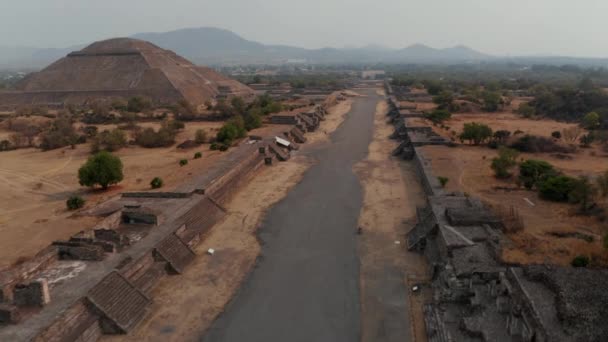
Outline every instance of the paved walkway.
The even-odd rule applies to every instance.
[[[273,341],[308,342],[351,342],[360,340],[360,317],[359,260],[357,254],[357,224],[362,204],[362,190],[358,179],[352,171],[353,164],[365,158],[372,137],[373,121],[376,104],[380,99],[374,90],[361,91],[369,97],[356,99],[344,122],[332,136],[333,143],[310,154],[319,161],[306,174],[301,182],[278,204],[269,212],[259,234],[263,247],[261,259],[242,289],[228,306],[225,313],[217,320],[202,340],[207,342],[224,341],[269,342]]]

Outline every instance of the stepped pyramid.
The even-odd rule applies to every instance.
[[[94,43],[79,51],[70,53],[39,72],[28,75],[17,86],[18,91],[0,94],[0,105],[15,104],[36,104],[59,105],[70,103],[80,104],[98,98],[145,96],[157,104],[171,104],[183,99],[196,106],[215,98],[236,95],[246,97],[253,95],[253,90],[206,67],[199,67],[171,51],[163,49],[149,42],[127,38],[115,38]]]

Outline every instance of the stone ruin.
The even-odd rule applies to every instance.
[[[604,341],[608,339],[608,326],[602,321],[608,312],[608,294],[602,287],[608,279],[608,271],[541,265],[517,266],[504,264],[500,259],[501,247],[506,238],[502,232],[502,223],[493,213],[477,200],[456,193],[429,197],[427,207],[418,209],[418,223],[407,235],[407,249],[422,253],[431,265],[433,300],[424,306],[426,332],[430,341]]]
[[[76,234],[64,241],[56,241],[33,258],[0,274],[0,341],[95,341],[105,334],[124,334],[134,329],[149,311],[152,303],[151,291],[163,276],[181,274],[196,257],[194,247],[201,243],[210,229],[226,215],[224,206],[234,193],[253,176],[260,167],[274,160],[288,160],[291,152],[298,149],[300,143],[306,142],[305,132],[315,129],[325,112],[324,106],[301,116],[303,127],[275,127],[271,135],[244,142],[218,163],[169,192],[154,191],[125,193],[118,199],[99,206],[98,214],[106,217],[96,226]],[[66,265],[76,265],[75,273],[62,273]]]
[[[73,52],[42,70],[27,76],[16,85],[17,91],[0,92],[0,104],[7,106],[16,106],[26,104],[40,104],[50,106],[60,106],[66,104],[84,104],[94,99],[128,98],[134,96],[145,96],[160,105],[174,104],[181,100],[185,100],[195,106],[202,105],[205,101],[233,96],[240,96],[246,98],[254,96],[254,91],[245,85],[224,76],[207,67],[199,67],[171,51],[162,49],[149,42],[127,38],[117,38],[93,43],[79,51]]]
[[[422,152],[415,146],[411,146],[411,154],[428,197],[426,206],[417,210],[417,223],[406,235],[408,249],[423,254],[430,264],[432,298],[423,308],[427,337],[430,342],[457,341],[514,341],[531,342],[554,341],[608,341],[608,325],[604,323],[608,313],[608,293],[604,288],[608,278],[608,270],[576,268],[547,265],[509,265],[501,261],[501,247],[507,239],[503,232],[503,222],[488,208],[477,199],[458,193],[446,193],[435,183],[436,179]]]

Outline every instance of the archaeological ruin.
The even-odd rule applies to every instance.
[[[6,107],[28,104],[59,106],[66,104],[82,104],[102,98],[112,99],[139,96],[148,98],[158,105],[172,105],[184,99],[194,106],[201,105],[210,100],[233,96],[250,97],[254,95],[253,89],[222,75],[209,68],[198,66],[171,51],[162,49],[148,42],[129,38],[116,38],[94,43],[79,51],[72,52],[40,71],[27,76],[17,84],[15,91],[0,91],[0,103]]]
[[[96,341],[103,335],[128,334],[145,318],[153,302],[152,290],[162,277],[180,275],[197,256],[193,249],[205,239],[209,230],[227,214],[224,207],[240,187],[248,182],[261,168],[274,162],[288,160],[291,152],[306,142],[305,133],[314,130],[327,113],[323,105],[301,115],[301,126],[290,122],[268,128],[264,136],[256,136],[234,148],[216,163],[201,170],[189,180],[169,191],[151,191],[123,193],[120,197],[96,206],[92,212],[104,218],[93,227],[87,228],[64,241],[56,241],[32,258],[0,273],[0,341]]]
[[[538,265],[509,265],[500,260],[500,251],[507,238],[503,233],[503,221],[496,216],[492,210],[475,198],[459,193],[447,193],[441,186],[420,146],[436,144],[449,144],[449,142],[433,133],[432,127],[415,127],[408,125],[408,119],[400,114],[398,103],[389,84],[386,88],[390,110],[388,119],[395,124],[394,138],[403,141],[394,153],[413,161],[427,197],[426,206],[417,210],[417,224],[407,234],[407,248],[424,255],[430,266],[431,280],[427,285],[432,293],[432,298],[424,307],[424,317],[428,341],[523,341],[527,342],[550,341],[608,341],[608,330],[602,319],[608,314],[608,296],[601,285],[608,281],[608,272],[603,270],[563,267],[544,264]]]

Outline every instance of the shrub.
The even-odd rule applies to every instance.
[[[507,130],[499,130],[493,133],[493,139],[499,144],[504,145],[507,141],[511,134],[511,132]]]
[[[207,137],[206,132],[202,129],[197,129],[195,133],[195,139],[194,139],[197,144],[203,144],[207,141]]]
[[[80,185],[93,187],[98,184],[104,189],[107,189],[109,185],[115,184],[123,180],[123,166],[121,160],[117,157],[106,151],[102,151],[88,158],[87,162],[79,169],[78,174]]]
[[[437,178],[440,183],[443,189],[446,186],[449,180],[449,178],[441,176],[437,177]]]
[[[194,155],[194,159],[198,159],[202,158],[202,153],[200,152],[196,152]]]
[[[188,164],[188,160],[186,159],[182,159],[179,161],[179,165],[182,166],[184,166]]]
[[[97,134],[93,140],[91,148],[94,154],[100,150],[105,150],[111,152],[116,151],[123,147],[127,146],[127,140],[125,132],[119,129],[115,129],[111,131],[105,130],[102,132]]]
[[[573,150],[559,145],[549,138],[531,135],[525,135],[516,141],[509,147],[517,150],[521,152],[538,153],[549,153],[553,152],[562,153],[569,153]]]
[[[229,149],[229,145],[223,144],[222,144],[219,146],[219,150],[222,151],[227,151]]]
[[[556,139],[561,139],[562,134],[561,133],[560,131],[553,131],[551,134],[552,137]]]
[[[129,112],[133,112],[138,113],[150,108],[151,104],[149,100],[142,97],[136,96],[137,97],[132,97],[128,99],[127,105],[127,109]]]
[[[589,209],[589,205],[595,195],[597,190],[586,176],[580,176],[576,181],[574,186],[572,190],[568,195],[568,200],[572,203],[579,203],[581,207],[581,211],[585,212]]]
[[[216,142],[212,143],[210,146],[210,150],[218,150],[220,146],[220,144]]]
[[[43,133],[40,146],[44,150],[49,150],[77,144],[78,136],[72,124],[72,119],[65,115],[60,115],[51,125],[47,131]]]
[[[539,185],[540,196],[545,199],[553,201],[561,202],[565,202],[569,200],[569,196],[572,191],[576,185],[577,179],[568,176],[562,175],[558,175],[560,176],[549,177]]]
[[[444,121],[449,119],[451,117],[451,113],[447,110],[443,109],[437,109],[430,113],[426,114],[427,118],[433,122],[434,123],[440,123]]]
[[[85,203],[85,201],[82,197],[78,196],[71,196],[66,202],[66,206],[68,210],[75,210],[79,209],[83,207]]]
[[[244,118],[245,122],[245,127],[247,131],[257,128],[261,127],[262,125],[262,120],[260,114],[256,111],[251,110]]]
[[[467,140],[471,143],[478,145],[486,140],[492,136],[492,131],[490,127],[484,124],[481,124],[474,122],[470,123],[465,123],[463,130],[459,137],[461,141]]]
[[[598,128],[600,125],[600,117],[598,113],[596,112],[590,112],[585,115],[582,120],[582,126],[588,130],[592,130]]]
[[[557,172],[553,166],[549,163],[545,161],[539,160],[535,160],[529,159],[520,164],[519,171],[519,179],[527,189],[531,189],[539,184],[548,178],[557,175]]]
[[[517,164],[516,160],[518,155],[517,151],[505,147],[501,147],[499,151],[499,157],[493,158],[492,162],[491,167],[494,171],[497,178],[509,178],[512,174],[508,171]]]
[[[175,141],[176,131],[168,127],[161,127],[157,132],[152,128],[147,128],[135,134],[135,142],[140,146],[148,148],[165,147],[171,146]]]
[[[164,182],[163,181],[161,178],[157,177],[154,177],[150,183],[151,188],[153,189],[157,189],[162,187]]]
[[[575,267],[587,267],[590,261],[588,257],[583,255],[579,255],[574,258],[573,259],[571,263],[572,266]]]

